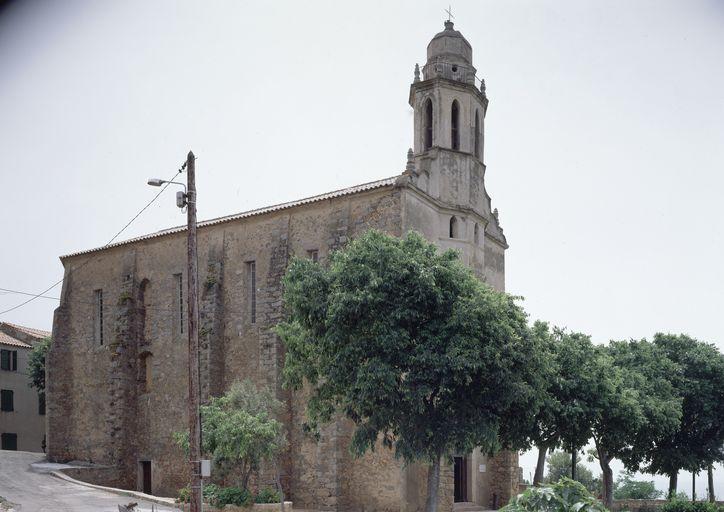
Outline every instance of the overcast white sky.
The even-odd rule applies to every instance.
[[[14,2],[0,12],[0,176],[3,249],[0,253],[0,287],[36,293],[63,277],[58,255],[105,244],[158,190],[144,185],[148,177],[170,177],[192,148],[198,157],[199,218],[211,218],[394,175],[404,170],[406,149],[412,145],[412,112],[406,101],[415,63],[424,64],[426,44],[442,27],[444,4],[430,1],[303,2],[45,1]],[[508,238],[507,291],[524,296],[530,316],[592,334],[596,340],[649,337],[658,331],[684,332],[724,347],[724,238],[721,194],[724,186],[724,3],[720,0],[496,0],[454,2],[455,23],[472,45],[477,74],[486,79],[490,104],[486,121],[487,186]],[[170,192],[158,200],[121,238],[126,238],[185,222]],[[40,299],[0,319],[50,330],[55,301]],[[22,295],[0,294],[0,311],[23,301]],[[724,471],[718,470],[716,491],[724,495]],[[523,457],[526,477],[535,459]],[[691,486],[682,473],[680,489]]]

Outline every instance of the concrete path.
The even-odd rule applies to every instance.
[[[179,512],[179,509],[143,501],[130,497],[90,488],[57,478],[50,473],[66,466],[46,463],[44,455],[36,453],[0,450],[0,496],[9,502],[16,504],[11,510],[22,512],[118,512],[118,505],[126,505],[131,502],[138,502],[136,512],[148,512],[152,509],[161,512]]]

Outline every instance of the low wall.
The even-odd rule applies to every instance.
[[[66,468],[59,470],[64,474],[74,479],[95,485],[107,487],[119,487],[120,474],[117,468],[113,467],[96,467],[90,466],[88,467],[82,467]]]
[[[625,511],[632,512],[653,512],[660,509],[663,505],[667,503],[667,500],[663,499],[650,499],[646,500],[636,499],[627,499],[625,500],[614,500],[614,504],[612,510],[614,512],[621,512]],[[724,501],[718,501],[715,503],[719,506],[724,506]],[[698,500],[702,502],[706,500]]]

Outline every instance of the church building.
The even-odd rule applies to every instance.
[[[284,347],[271,328],[283,318],[281,279],[292,257],[307,257],[324,262],[328,255],[372,227],[399,237],[414,229],[442,249],[455,248],[479,278],[496,289],[504,290],[504,258],[507,242],[485,186],[484,131],[488,102],[484,83],[477,78],[469,42],[448,20],[427,46],[427,63],[415,67],[408,101],[414,112],[413,143],[403,172],[388,178],[286,203],[199,222],[198,233],[201,401],[224,393],[235,380],[249,379],[274,391],[285,406],[282,415],[289,443],[280,467],[282,487],[295,508],[336,511],[416,511],[424,509],[427,468],[421,465],[405,466],[382,446],[357,460],[349,454],[351,427],[344,419],[326,426],[317,441],[302,430],[305,409],[305,395],[281,388]],[[98,483],[173,497],[186,483],[187,459],[171,435],[187,428],[186,230],[183,226],[60,257],[65,270],[60,304],[54,315],[52,347],[48,359],[47,395],[48,455],[54,461],[80,460],[95,463],[82,477]],[[505,452],[489,457],[479,451],[460,455],[441,472],[440,510],[451,511],[461,502],[467,510],[497,508],[505,504],[518,488],[518,454]]]

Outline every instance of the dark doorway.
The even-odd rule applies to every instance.
[[[464,502],[468,501],[467,490],[467,459],[464,457],[454,457],[454,502]]]
[[[1,450],[17,450],[17,433],[2,433],[0,437],[1,437]]]
[[[152,484],[151,465],[151,461],[140,461],[141,468],[142,486],[142,492],[146,494],[152,494]]]

